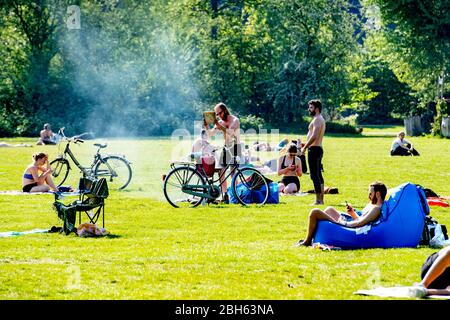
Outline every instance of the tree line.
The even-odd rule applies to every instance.
[[[307,102],[312,98],[322,99],[328,120],[336,122],[337,130],[346,128],[338,123],[377,124],[396,123],[406,116],[427,114],[435,120],[434,132],[439,133],[438,122],[449,113],[448,106],[436,93],[439,78],[444,79],[449,72],[450,40],[450,0],[307,0],[152,0],[142,1],[120,0],[0,0],[0,136],[23,136],[36,135],[46,121],[55,127],[64,126],[74,134],[87,130],[106,135],[167,135],[177,128],[192,130],[194,121],[201,120],[201,113],[220,101],[225,102],[241,119],[243,128],[254,127],[278,128],[282,131],[305,129]]]

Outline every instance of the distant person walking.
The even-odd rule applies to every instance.
[[[308,164],[310,172],[310,177],[313,183],[316,196],[316,201],[312,204],[315,205],[324,204],[324,180],[322,174],[322,165],[323,151],[322,142],[326,127],[325,120],[321,114],[322,108],[322,104],[320,100],[312,100],[308,102],[308,109],[309,113],[313,118],[309,126],[305,144],[301,149],[301,154],[304,155],[306,150],[308,150]]]
[[[391,156],[418,156],[420,155],[418,151],[414,149],[414,148],[411,142],[406,139],[405,138],[405,132],[401,131],[397,134],[397,137],[392,143],[390,152]]]

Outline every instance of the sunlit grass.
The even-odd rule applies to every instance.
[[[161,175],[167,172],[171,157],[183,153],[178,144],[168,138],[155,139],[110,139],[107,152],[124,153],[132,162],[134,173],[132,182],[125,192],[112,191],[106,205],[106,227],[115,237],[96,239],[86,239],[56,234],[39,234],[0,239],[0,299],[374,299],[352,294],[355,290],[381,286],[409,285],[420,280],[420,267],[427,256],[437,250],[425,247],[413,249],[379,249],[325,252],[309,248],[295,248],[292,244],[305,235],[312,196],[298,197],[281,197],[281,204],[247,208],[235,205],[214,205],[186,210],[176,210],[163,200]],[[360,208],[367,202],[366,185],[375,180],[380,180],[392,187],[408,181],[425,186],[442,195],[450,195],[448,183],[450,176],[450,140],[417,137],[411,138],[422,157],[389,157],[389,149],[392,137],[351,137],[327,136],[324,141],[324,169],[325,185],[339,188],[339,195],[326,195],[325,203],[343,210],[345,199]],[[51,206],[53,199],[50,195],[15,196],[0,194],[0,231],[21,231],[61,224]],[[57,155],[57,146],[34,146],[30,148],[0,148],[0,190],[20,190],[21,176],[33,153],[42,150],[49,152],[51,158]],[[89,163],[95,150],[90,140],[83,145],[74,146],[73,150],[83,163]],[[441,223],[450,226],[449,208],[432,207],[431,215]],[[308,190],[313,188],[308,174],[301,178],[301,189]],[[76,186],[79,171],[73,170],[69,183]],[[34,143],[35,139],[1,139],[6,141]],[[276,152],[258,154],[265,159],[279,156]]]

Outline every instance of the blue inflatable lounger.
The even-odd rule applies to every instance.
[[[340,247],[344,249],[379,248],[410,247],[417,247],[421,238],[425,218],[429,213],[429,209],[424,192],[422,188],[411,183],[406,183],[390,190],[390,195],[387,200],[383,203],[381,215],[379,219],[367,225],[360,228],[349,228],[339,224],[327,221],[318,221],[317,227],[313,239],[313,243],[320,243]]]

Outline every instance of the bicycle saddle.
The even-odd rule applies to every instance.
[[[106,148],[107,147],[107,143],[99,144],[101,143],[95,143],[94,146],[96,146],[100,148]]]

